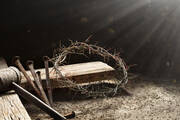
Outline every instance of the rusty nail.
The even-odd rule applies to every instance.
[[[41,73],[42,72],[38,71],[36,73],[38,77],[40,82],[42,85],[43,86],[41,75]]]
[[[35,72],[33,61],[29,61],[31,60],[27,61],[27,65],[36,83],[36,84],[38,87],[41,94],[40,95],[41,99],[47,104],[50,105],[46,95],[44,91],[41,83],[40,82],[40,81],[37,76]]]
[[[49,58],[46,56],[43,57],[44,61],[45,68],[46,76],[46,82],[48,94],[49,100],[52,107],[53,104],[53,99],[52,92],[52,88],[50,79],[49,74]]]
[[[39,96],[40,94],[40,93],[38,89],[35,85],[33,81],[31,79],[26,72],[26,71],[22,65],[20,61],[20,57],[19,56],[15,56],[13,59],[13,61],[17,67],[18,67],[25,77],[27,81],[32,87]]]

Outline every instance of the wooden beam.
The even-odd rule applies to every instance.
[[[14,90],[10,91],[6,93],[1,93],[0,96],[0,120],[31,120],[31,119],[28,114],[26,110],[21,102],[21,100],[20,100],[18,95],[14,92]],[[6,68],[8,67],[4,59],[2,58],[0,58],[0,69]]]
[[[102,62],[98,62],[94,62],[82,63],[69,65],[61,66],[60,65],[59,69],[65,77],[66,77],[79,84],[84,83],[99,81],[111,79],[111,81],[114,76],[114,69],[108,65]],[[61,78],[58,78],[57,80],[57,75],[55,71],[53,68],[49,68],[50,74],[50,79],[52,80],[52,84],[53,88],[59,88],[63,86],[58,82]],[[40,71],[41,73],[41,77],[43,81],[46,79],[45,73],[45,69],[38,69],[35,71]],[[22,74],[22,84],[23,86],[26,85],[27,82],[24,76]],[[33,78],[30,72],[31,71],[27,71],[28,74],[31,78],[33,81]]]
[[[28,114],[21,101],[20,100],[18,95],[13,91],[6,93],[2,95],[0,95],[0,120],[31,120],[31,119]]]

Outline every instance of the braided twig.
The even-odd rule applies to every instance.
[[[72,86],[70,87],[74,90],[81,91],[81,93],[86,94],[89,96],[103,96],[106,94],[113,93],[114,95],[116,94],[119,87],[124,87],[125,85],[128,81],[127,75],[127,71],[125,63],[120,57],[119,53],[116,53],[112,54],[107,50],[103,48],[96,45],[89,44],[82,42],[72,42],[71,40],[71,43],[68,47],[64,47],[60,46],[55,55],[51,60],[52,61],[54,65],[54,69],[55,69],[57,73],[62,79],[61,79],[63,87],[64,86]],[[108,65],[110,61],[115,63],[112,67],[115,69],[116,73],[117,80],[114,82],[116,82],[116,86],[112,88],[113,87],[105,87],[97,89],[89,86],[81,86],[68,79],[63,76],[61,72],[58,68],[61,65],[66,61],[67,55],[72,54],[83,55],[87,57],[89,55],[96,55],[101,57],[104,59],[103,62],[106,62]]]

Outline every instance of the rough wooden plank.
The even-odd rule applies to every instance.
[[[6,93],[1,93],[0,96],[0,120],[31,120],[31,119],[28,114],[26,110],[20,100],[18,95],[14,92],[14,90],[10,91]],[[0,69],[5,68],[7,68],[8,67],[5,60],[2,58],[0,58]]]
[[[15,91],[10,91],[12,92],[9,92],[0,96],[0,120],[31,120],[31,119],[28,114],[21,102],[17,94],[15,93],[13,92]]]
[[[94,62],[82,63],[69,65],[61,66],[59,68],[64,76],[76,82],[77,83],[84,83],[98,81],[110,79],[114,76],[114,69],[108,65],[102,62],[97,61],[99,62]],[[59,83],[58,85],[57,75],[53,68],[49,68],[50,74],[50,78],[52,81],[52,83],[54,88],[61,87]],[[45,71],[44,69],[39,69],[35,71],[40,71],[41,73],[42,80],[46,80]],[[26,80],[22,74],[22,84],[25,84],[26,82]],[[33,81],[33,78],[30,72],[29,71],[27,72]]]

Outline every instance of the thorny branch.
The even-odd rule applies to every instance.
[[[96,45],[88,44],[84,42],[76,42],[70,41],[71,43],[68,47],[62,46],[58,49],[54,57],[49,61],[53,62],[54,66],[54,68],[61,79],[63,87],[64,86],[72,86],[70,87],[74,90],[80,91],[83,94],[85,94],[89,96],[103,96],[107,94],[111,94],[115,95],[120,87],[124,87],[125,85],[128,81],[127,75],[127,71],[125,63],[120,57],[120,54],[115,52],[116,53],[112,54],[107,50],[103,48]],[[87,56],[90,55],[94,55],[99,56],[103,58],[103,62],[106,62],[108,65],[111,59],[111,63],[113,60],[115,64],[112,66],[115,70],[117,79],[115,81],[116,85],[114,87],[110,87],[104,86],[100,88],[99,87],[93,88],[89,86],[81,86],[68,79],[63,76],[61,72],[58,68],[61,65],[65,62],[68,55],[72,54],[81,55]]]

